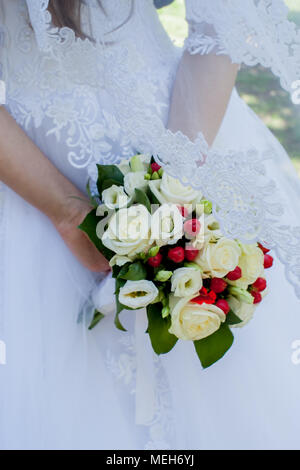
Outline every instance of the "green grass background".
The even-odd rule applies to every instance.
[[[293,161],[300,176],[300,106],[295,106],[291,101],[289,96],[280,86],[279,81],[270,71],[259,67],[242,68],[239,74],[237,82],[237,87],[240,94],[247,103],[254,110],[277,137],[289,154]],[[184,18],[185,14],[184,4],[184,0],[175,0],[174,3],[160,10],[159,14],[163,25],[177,45],[182,45],[187,32],[187,26]],[[294,21],[300,26],[300,0],[285,0],[290,9],[290,19]]]

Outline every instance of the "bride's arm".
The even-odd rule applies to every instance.
[[[85,234],[77,228],[91,208],[88,201],[83,201],[73,197],[85,198],[82,194],[68,179],[63,176],[41,152],[35,144],[30,140],[4,108],[0,106],[0,180],[10,187],[27,201],[48,216],[70,249],[84,266],[93,271],[105,271],[109,269],[108,263],[89,240]]]
[[[230,59],[226,56],[191,54],[187,51],[185,51],[179,65],[172,94],[169,118],[168,124],[168,128],[174,132],[180,130],[193,141],[201,130],[209,145],[212,144],[217,134],[226,111],[227,107],[235,82],[239,66],[232,63]]]

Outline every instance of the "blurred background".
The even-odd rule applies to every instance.
[[[238,90],[240,94],[250,107],[254,110],[277,137],[289,154],[300,176],[300,106],[295,106],[286,92],[281,89],[278,79],[272,75],[269,71],[258,66],[250,68],[242,68],[239,74],[237,85]],[[172,4],[163,8],[159,11],[160,18],[164,26],[174,41],[176,45],[182,45],[187,32],[187,26],[184,17],[185,17],[184,0],[175,0]],[[290,9],[290,19],[294,21],[300,26],[300,0],[286,0],[286,3]]]

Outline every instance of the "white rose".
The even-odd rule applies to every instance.
[[[161,180],[155,180],[149,182],[150,189],[161,204],[168,202],[173,203],[180,205],[187,205],[191,204],[194,205],[201,200],[202,194],[198,191],[189,186],[183,185],[179,180],[174,178],[170,176],[165,172],[164,172]]]
[[[129,197],[127,195],[124,190],[125,189],[121,186],[113,185],[109,188],[105,189],[102,193],[102,198],[103,202],[108,209],[120,209],[127,206],[127,205],[130,201]]]
[[[202,272],[198,269],[186,267],[182,267],[175,270],[172,276],[171,281],[171,290],[176,297],[189,297],[198,293],[202,287],[203,283],[201,273]]]
[[[120,289],[119,296],[119,302],[126,306],[130,308],[137,309],[142,308],[147,306],[157,298],[159,292],[157,288],[153,282],[145,280],[141,280],[137,281],[127,281],[124,286]]]
[[[242,322],[238,324],[231,326],[234,327],[239,328],[245,326],[253,317],[254,313],[256,309],[255,305],[239,301],[238,299],[232,296],[230,296],[227,300],[229,305],[232,310],[238,317]]]
[[[184,220],[178,208],[175,204],[162,204],[154,213],[151,218],[151,239],[156,242],[157,246],[162,246],[168,244],[175,244],[178,240],[182,238],[183,234],[183,224]]]
[[[255,244],[241,244],[241,255],[239,259],[238,265],[242,271],[242,276],[239,280],[235,281],[229,281],[230,284],[241,288],[246,289],[257,280],[258,277],[262,276],[263,272],[264,260],[264,256],[262,250]]]
[[[200,265],[204,273],[208,274],[212,277],[217,277],[222,278],[224,277],[238,266],[241,253],[241,248],[236,241],[224,238],[220,238],[216,243],[208,243],[200,253],[195,261]]]
[[[128,262],[131,262],[132,260],[132,259],[126,256],[114,255],[111,259],[109,263],[110,266],[112,267],[116,265],[120,267],[124,265]]]
[[[148,181],[144,179],[145,172],[141,171],[137,171],[139,172],[133,172],[127,173],[124,177],[124,186],[126,193],[130,196],[134,195],[135,189],[137,189],[146,190],[146,189],[148,185]]]
[[[203,304],[201,305],[189,301],[194,297],[177,299],[172,294],[170,297],[171,321],[171,325],[169,332],[173,334],[180,339],[194,341],[203,339],[215,333],[220,327],[221,323],[225,322],[226,316],[223,311],[214,305]]]
[[[130,207],[121,209],[110,218],[107,230],[103,233],[102,240],[103,244],[118,255],[123,256],[132,256],[145,250],[150,244],[150,215],[147,209],[142,205],[134,205]]]

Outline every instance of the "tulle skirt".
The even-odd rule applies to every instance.
[[[223,359],[204,372],[190,342],[178,342],[173,351],[166,356],[156,357],[151,350],[148,335],[144,334],[144,320],[134,312],[125,312],[121,315],[128,332],[116,330],[111,316],[107,316],[93,331],[88,331],[88,318],[80,312],[98,279],[80,265],[68,250],[48,219],[7,188],[3,188],[2,206],[3,212],[1,229],[2,243],[1,259],[0,338],[6,345],[6,365],[0,365],[0,449],[7,449],[245,449],[299,449],[300,409],[300,366],[293,358],[295,341],[300,339],[300,304],[284,275],[284,268],[277,260],[268,274],[269,293],[249,325],[235,332],[235,344]],[[234,93],[224,122],[215,144],[220,147],[247,146],[250,142],[261,151],[271,143],[280,157],[268,164],[268,170],[286,192],[287,217],[292,220],[299,206],[299,184],[285,153],[266,128]],[[146,415],[152,405],[147,422],[141,424],[140,413]]]

